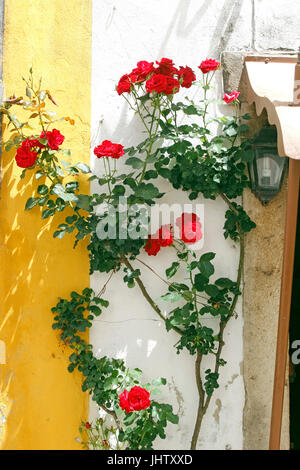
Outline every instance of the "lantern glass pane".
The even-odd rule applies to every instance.
[[[258,186],[265,189],[280,190],[281,177],[285,162],[285,158],[279,156],[274,153],[270,153],[266,150],[258,149],[257,152],[257,168]]]
[[[248,164],[248,169],[251,182],[252,186],[252,190],[253,189],[257,186],[257,181],[254,168],[254,165],[256,165],[256,161],[254,159],[254,161]]]

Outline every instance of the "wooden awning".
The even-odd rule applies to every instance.
[[[285,156],[295,159],[300,159],[300,81],[295,83],[295,67],[297,62],[297,58],[277,57],[259,57],[245,57],[245,63],[246,75],[249,104],[255,103],[257,115],[260,115],[265,108],[267,112],[269,123],[276,126],[278,139],[278,152],[280,156]]]

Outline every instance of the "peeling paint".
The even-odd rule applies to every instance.
[[[213,416],[217,424],[219,424],[220,420],[220,412],[222,407],[222,403],[220,399],[216,399],[215,401],[216,407],[215,412],[214,410]]]
[[[183,416],[184,412],[184,399],[182,394],[179,390],[175,383],[174,377],[171,378],[172,384],[168,382],[168,387],[171,392],[173,388],[174,392],[175,391],[176,398],[178,405],[178,412],[177,412],[179,416]]]
[[[237,374],[233,374],[231,380],[227,382],[226,387],[225,385],[225,389],[227,389],[229,385],[234,384],[232,383],[236,380],[235,379],[239,377],[239,374],[235,373]]]

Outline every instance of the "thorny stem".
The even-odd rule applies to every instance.
[[[149,270],[163,282],[169,286],[170,286],[173,284],[162,277],[149,265],[140,259],[139,258],[135,258],[135,260],[139,262],[149,269]],[[194,295],[205,300],[207,300],[207,298],[198,294],[195,291]],[[173,286],[172,286],[175,290],[176,292],[180,293],[180,290]],[[205,304],[201,303],[201,305],[207,305],[209,304]],[[195,307],[196,309],[197,311],[197,307]]]
[[[111,178],[110,171],[107,172],[107,170],[105,160],[106,157],[105,157],[101,160],[103,160],[103,163],[105,174],[106,179],[107,183],[110,196],[111,196],[112,192],[111,193],[110,178]]]
[[[224,193],[220,191],[219,194],[225,202],[233,212],[237,215],[238,215],[238,211],[237,210],[233,205],[230,200],[226,197]]]
[[[18,128],[11,116],[9,112],[7,110],[7,113],[6,113],[9,120],[11,122],[18,133],[19,135],[23,137],[23,135],[22,130]]]
[[[116,267],[115,267],[110,274],[107,280],[100,291],[99,292],[99,293],[95,296],[100,298],[105,292],[107,286],[113,275],[116,271]]]
[[[108,414],[113,417],[118,428],[118,429],[122,429],[121,423],[120,422],[115,411],[111,410],[110,410],[106,407],[103,405],[101,405],[101,408]]]
[[[201,365],[202,355],[198,350],[195,365],[195,374],[199,397],[198,411],[193,434],[191,444],[191,450],[195,450],[196,448],[199,435],[203,418],[209,406],[212,396],[212,394],[205,396],[205,392],[203,386],[201,378]],[[233,315],[239,295],[238,293],[234,295],[228,316],[226,320],[221,319],[220,324],[218,338],[218,348],[215,357],[215,364],[214,373],[219,374],[220,362],[221,356],[224,344],[224,334],[225,328],[228,322]],[[240,289],[244,260],[244,235],[239,226],[240,244],[240,255],[238,269],[237,280],[236,282],[238,291]],[[221,197],[236,214],[236,209],[232,205],[229,199],[222,193],[220,193]]]
[[[195,450],[204,414],[204,402],[205,394],[202,382],[201,375],[201,367],[202,355],[200,351],[197,351],[197,355],[195,363],[195,371],[196,383],[198,391],[199,399],[197,415],[196,421],[192,438],[191,445],[191,450]]]
[[[146,423],[147,422],[149,417],[148,413],[145,414],[145,419],[144,424],[142,430],[143,431],[142,434],[139,444],[141,446],[143,440],[146,432],[146,430],[144,430]]]
[[[153,112],[151,118],[151,123],[149,131],[144,121],[143,119],[144,124],[148,131],[149,137],[150,140],[151,140],[153,136],[157,134],[158,126],[159,126],[160,108],[159,104],[155,103],[153,110]],[[143,180],[144,178],[149,156],[150,156],[154,141],[150,141],[150,142],[148,150],[146,152],[146,156],[143,168],[142,167],[142,171],[138,184],[140,184]],[[153,134],[152,134],[154,122],[155,122],[155,114],[157,107],[159,110],[159,115],[157,119],[157,123],[156,128]]]
[[[147,301],[163,321],[166,322],[166,318],[165,317],[158,306],[150,296],[147,291],[144,285],[139,276],[138,276],[134,278],[139,287],[143,295]],[[120,257],[122,263],[124,263],[126,267],[132,271],[134,271],[133,267],[129,261],[125,256]],[[172,330],[173,328],[178,334],[183,335],[182,331],[178,328],[174,326],[172,326]]]

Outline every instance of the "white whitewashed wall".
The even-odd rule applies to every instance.
[[[126,147],[139,142],[143,137],[141,126],[123,98],[116,93],[115,86],[121,75],[130,71],[139,60],[155,61],[165,57],[172,58],[177,65],[188,65],[196,70],[201,61],[207,58],[219,59],[220,51],[238,44],[239,48],[250,48],[251,30],[249,23],[251,16],[251,2],[241,2],[185,0],[176,1],[162,0],[94,0],[93,5],[92,96],[92,147],[99,144],[105,139],[120,143]],[[97,354],[124,358],[129,367],[140,367],[145,372],[145,382],[157,376],[165,376],[168,382],[161,399],[173,405],[180,418],[179,426],[169,424],[166,441],[158,440],[156,449],[189,449],[197,410],[198,400],[194,374],[194,358],[185,352],[178,355],[173,347],[177,340],[176,332],[166,332],[165,327],[145,300],[138,288],[128,289],[122,279],[124,273],[118,273],[108,287],[105,296],[110,302],[110,307],[102,317],[95,321],[91,334],[91,340]],[[241,449],[243,445],[243,433],[242,426],[244,399],[244,390],[242,373],[243,355],[243,320],[240,302],[238,306],[238,318],[232,320],[226,332],[223,358],[229,363],[221,371],[220,387],[213,396],[208,414],[205,418],[198,444],[198,449]],[[236,278],[239,250],[233,242],[224,240],[223,231],[225,205],[222,200],[212,201],[200,198],[196,202],[204,204],[205,223],[203,252],[216,251],[216,276]],[[164,276],[164,266],[169,266],[174,259],[173,250],[165,247],[155,258],[142,253],[141,258],[152,264],[155,270]],[[164,286],[149,272],[142,269],[146,286],[156,301],[165,291]],[[164,183],[163,189],[168,190],[162,202],[189,202],[188,197]],[[91,286],[97,291],[106,281],[107,275],[91,275]],[[92,166],[97,173],[102,171],[101,162],[92,157]],[[216,84],[216,93],[222,94],[221,73]],[[91,418],[96,417],[96,407],[91,403]],[[195,100],[199,99],[199,92],[192,90],[191,95]],[[222,105],[215,113],[228,112]],[[229,27],[234,21],[234,28]],[[161,308],[168,306],[162,303]]]

